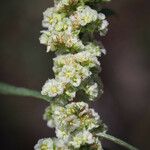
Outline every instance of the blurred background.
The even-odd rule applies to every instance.
[[[149,9],[150,1],[138,0],[114,0],[105,6],[112,9],[117,13],[113,16],[109,17],[110,26],[108,35],[102,39],[104,45],[107,50],[107,55],[101,59],[102,68],[103,68],[101,76],[104,86],[105,93],[100,100],[91,105],[98,111],[102,118],[109,128],[109,133],[126,141],[136,146],[141,150],[149,150],[150,144],[150,48],[150,7]],[[52,55],[45,52],[45,47],[39,44],[39,37],[41,28],[42,13],[47,7],[52,6],[52,1],[48,0],[1,0],[0,11],[0,81],[15,85],[33,89],[40,91],[42,86],[48,77],[52,76]],[[45,137],[54,136],[53,130],[48,128],[42,119],[42,115],[45,108],[48,104],[42,101],[32,98],[28,98],[9,96],[4,96],[0,95],[0,149],[7,150],[32,150],[38,139]],[[105,150],[123,150],[125,149],[109,142],[103,142]]]

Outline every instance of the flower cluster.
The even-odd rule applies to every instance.
[[[69,132],[68,133],[68,137],[72,131],[73,133],[76,129],[80,130],[84,130],[84,129],[88,130],[88,131],[98,127],[100,122],[101,122],[99,116],[94,110],[89,108],[88,104],[83,102],[73,102],[69,104],[68,104],[64,107],[62,106],[52,105],[46,109],[46,111],[44,115],[44,119],[48,121],[48,126],[51,127],[56,127],[56,130],[60,130],[63,134],[65,130],[65,133]]]
[[[85,26],[92,23],[92,28],[94,28],[96,23],[97,29],[100,33],[101,35],[105,35],[107,30],[108,23],[105,19],[105,15],[101,13],[98,14],[96,10],[91,9],[90,7],[85,5],[83,6],[78,6],[76,10],[77,11],[72,12],[70,16],[69,17],[67,12],[59,12],[57,9],[57,4],[56,7],[49,8],[43,13],[44,17],[44,18],[42,22],[43,27],[47,29],[40,32],[43,34],[41,35],[40,40],[41,44],[47,45],[47,52],[52,51],[56,51],[59,53],[69,52],[74,51],[76,52],[84,50],[85,46],[83,42],[81,41],[79,37],[83,27],[84,28],[88,28],[88,26],[86,27]],[[65,0],[66,1],[60,1],[60,3],[69,2]],[[72,0],[74,3],[75,1]]]
[[[100,140],[99,142],[98,138],[93,135],[91,131],[94,129],[101,127],[101,132],[105,132],[106,130],[105,126],[101,124],[103,123],[102,122],[99,117],[99,116],[94,110],[89,108],[87,104],[83,102],[79,102],[77,103],[73,102],[71,103],[66,105],[65,107],[56,105],[57,104],[52,104],[51,106],[47,108],[44,115],[44,119],[48,121],[48,126],[52,128],[55,127],[56,131],[57,138],[62,141],[62,145],[68,145],[68,148],[74,149],[79,148],[84,145],[89,145],[93,146],[94,145],[98,147],[101,147]]]
[[[61,140],[55,138],[51,139],[52,138],[46,138],[39,140],[37,144],[35,145],[34,149],[37,150],[68,150],[70,149],[66,146],[64,144]]]
[[[91,43],[86,46],[87,50],[74,54],[72,54],[60,55],[55,58],[54,59],[54,65],[53,70],[55,74],[55,79],[48,80],[43,87],[42,92],[43,95],[47,95],[51,97],[55,97],[60,95],[67,98],[68,101],[72,100],[76,96],[76,92],[80,89],[82,85],[82,81],[86,81],[84,80],[91,77],[92,72],[91,68],[96,68],[100,66],[100,64],[96,56],[100,56],[101,54],[104,50],[99,47]],[[94,100],[98,95],[98,85],[93,80],[93,84],[86,82],[86,86],[83,89],[88,96],[89,96],[89,100]]]
[[[91,3],[94,4],[98,0],[54,0],[54,7],[47,9],[43,14],[44,18],[41,25],[45,28],[41,33],[40,39],[40,43],[47,46],[47,52],[51,51],[56,53],[56,57],[52,60],[54,64],[53,69],[55,77],[47,80],[42,89],[41,94],[50,97],[52,100],[51,104],[46,110],[44,116],[44,120],[46,120],[48,126],[55,129],[56,134],[57,138],[45,138],[38,141],[34,148],[36,150],[102,150],[101,141],[96,135],[97,131],[100,132],[106,132],[106,127],[101,120],[98,114],[93,109],[89,108],[88,104],[82,101],[92,101],[96,99],[102,92],[101,84],[98,82],[97,78],[101,69],[100,68],[100,63],[98,59],[101,55],[106,53],[106,52],[102,45],[98,45],[96,41],[93,42],[86,37],[90,37],[91,40],[93,33],[98,33],[103,37],[107,32],[108,23],[104,14],[100,13],[87,5]],[[110,0],[100,0],[99,2],[104,2]]]
[[[103,150],[101,144],[102,143],[98,140],[96,140],[94,144],[92,144],[93,142],[91,139],[91,135],[87,132],[85,131],[79,134],[75,137],[74,136],[74,141],[72,143],[73,147],[65,145],[61,139],[54,138],[52,139],[53,138],[48,138],[40,139],[36,145],[35,145],[34,149],[37,150]],[[78,148],[82,141],[85,145],[80,147],[81,148]],[[85,144],[86,143],[88,142],[90,144]],[[75,147],[77,148],[74,148]]]

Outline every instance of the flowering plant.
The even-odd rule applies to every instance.
[[[53,70],[56,78],[47,80],[45,84],[42,89],[42,94],[53,98],[51,105],[45,110],[44,118],[49,123],[47,123],[49,127],[55,128],[57,138],[52,139],[48,138],[40,140],[35,146],[35,150],[64,149],[89,149],[102,150],[101,143],[99,138],[94,130],[98,129],[98,133],[99,132],[105,133],[107,130],[106,125],[102,123],[98,114],[92,109],[90,109],[87,103],[89,101],[93,101],[99,96],[103,93],[102,87],[101,83],[97,83],[98,75],[100,71],[100,65],[98,58],[104,53],[105,55],[105,50],[102,45],[98,45],[96,41],[86,39],[82,40],[83,36],[86,33],[90,38],[94,33],[99,32],[101,36],[105,35],[107,31],[108,23],[104,14],[103,13],[99,13],[95,10],[91,8],[88,4],[94,3],[89,0],[54,0],[54,7],[48,9],[43,13],[44,17],[42,24],[45,30],[41,31],[40,42],[47,46],[47,52],[51,51],[56,53],[56,57],[53,59],[54,63]],[[80,98],[82,94],[82,99]]]
[[[47,80],[42,89],[41,94],[37,93],[37,92],[21,88],[17,89],[14,87],[3,84],[0,84],[0,90],[2,94],[15,94],[20,95],[37,97],[51,102],[51,104],[45,111],[43,119],[47,121],[47,125],[52,128],[55,128],[56,138],[45,138],[38,141],[34,148],[36,150],[102,150],[101,140],[104,138],[110,140],[126,147],[132,150],[137,150],[134,147],[126,143],[107,134],[107,126],[102,121],[94,109],[89,108],[88,102],[98,99],[103,93],[103,86],[98,76],[101,70],[100,63],[98,59],[101,55],[106,53],[106,51],[101,43],[98,42],[93,36],[98,33],[102,36],[105,36],[108,30],[108,22],[105,15],[101,12],[98,12],[94,6],[96,3],[101,4],[110,0],[54,0],[54,7],[47,9],[43,14],[44,18],[41,25],[45,28],[41,32],[40,43],[46,45],[46,52],[55,52],[56,56],[53,60],[54,64],[53,69],[55,76],[55,78]]]

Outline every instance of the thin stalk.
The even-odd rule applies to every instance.
[[[110,141],[115,143],[128,149],[129,150],[138,150],[140,149],[136,148],[133,146],[117,138],[105,133],[100,133],[96,134],[96,135],[102,138]]]
[[[51,99],[49,97],[41,95],[41,93],[37,91],[21,87],[16,87],[8,84],[2,83],[0,83],[0,94],[7,95],[23,96],[28,97],[32,97],[45,100],[45,101],[50,102]]]

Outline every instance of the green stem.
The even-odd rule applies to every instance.
[[[28,97],[32,97],[45,100],[45,101],[50,102],[51,98],[50,98],[46,96],[41,95],[41,93],[37,91],[33,90],[20,87],[16,87],[8,84],[2,83],[0,83],[0,94],[8,95],[23,96]]]
[[[127,143],[117,138],[112,136],[105,133],[99,133],[97,134],[96,135],[102,138],[113,142],[128,149],[129,150],[140,150]]]

